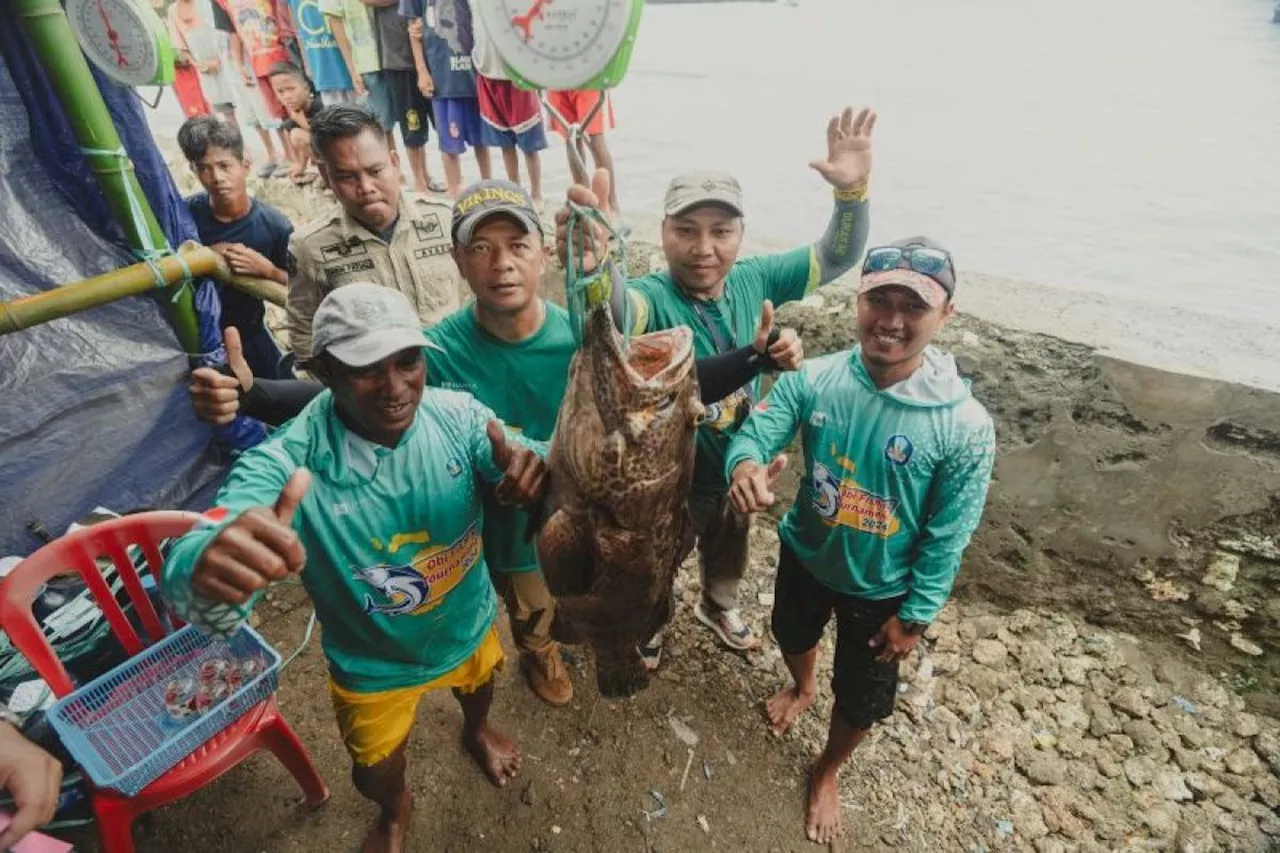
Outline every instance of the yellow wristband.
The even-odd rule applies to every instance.
[[[854,201],[861,202],[866,200],[868,196],[868,186],[866,183],[851,189],[844,190],[838,189],[834,190],[834,196],[837,201]]]

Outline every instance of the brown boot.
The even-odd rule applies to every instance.
[[[550,641],[541,650],[521,652],[522,667],[534,692],[550,705],[559,707],[567,704],[573,699],[573,687],[568,671],[561,657],[559,644]]]

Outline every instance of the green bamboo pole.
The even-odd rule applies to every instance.
[[[122,149],[122,144],[85,58],[58,0],[10,0],[22,30],[35,49],[82,148],[114,152]],[[86,155],[117,222],[134,249],[141,251],[150,246],[165,248],[167,240],[136,178],[132,162],[126,157]],[[198,324],[190,288],[184,287],[165,298],[177,336],[188,353],[199,353]],[[136,209],[130,202],[131,197],[136,200]]]
[[[123,298],[155,290],[157,286],[154,269],[144,262],[47,291],[7,302],[0,302],[0,336],[96,307]],[[224,260],[213,250],[190,241],[179,248],[178,256],[168,256],[158,261],[157,265],[168,286],[184,280],[189,271],[192,276],[209,276],[250,294],[283,307],[286,303],[287,289],[275,281],[232,274]]]

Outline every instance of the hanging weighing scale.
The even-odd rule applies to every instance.
[[[583,127],[588,127],[606,103],[608,90],[621,82],[629,65],[645,0],[473,0],[473,9],[481,15],[484,28],[493,41],[511,79],[521,88],[538,90],[543,107],[567,130],[569,157],[575,182],[588,183],[587,169],[577,150]],[[567,121],[544,96],[546,90],[597,90],[599,94],[591,110],[578,124]]]
[[[166,86],[174,81],[174,51],[167,32],[157,13],[143,0],[66,0],[66,15],[83,51],[93,64],[113,81],[127,87]]]
[[[473,6],[482,16],[485,29],[493,40],[514,82],[526,89],[581,90],[602,90],[614,87],[621,81],[629,64],[645,0],[473,0]]]

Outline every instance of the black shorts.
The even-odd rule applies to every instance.
[[[429,137],[429,126],[435,121],[430,101],[423,96],[417,87],[415,71],[409,70],[384,70],[363,76],[370,93],[370,105],[384,128],[389,134],[398,123],[405,146],[409,148],[418,148],[425,145]]]
[[[853,729],[864,729],[891,715],[896,701],[899,663],[882,663],[874,660],[881,650],[868,645],[887,619],[896,614],[905,596],[875,601],[863,599],[837,592],[819,581],[801,563],[784,543],[780,549],[771,621],[772,631],[783,653],[789,655],[804,654],[817,645],[833,612],[836,618],[836,644],[832,686],[836,713]]]

